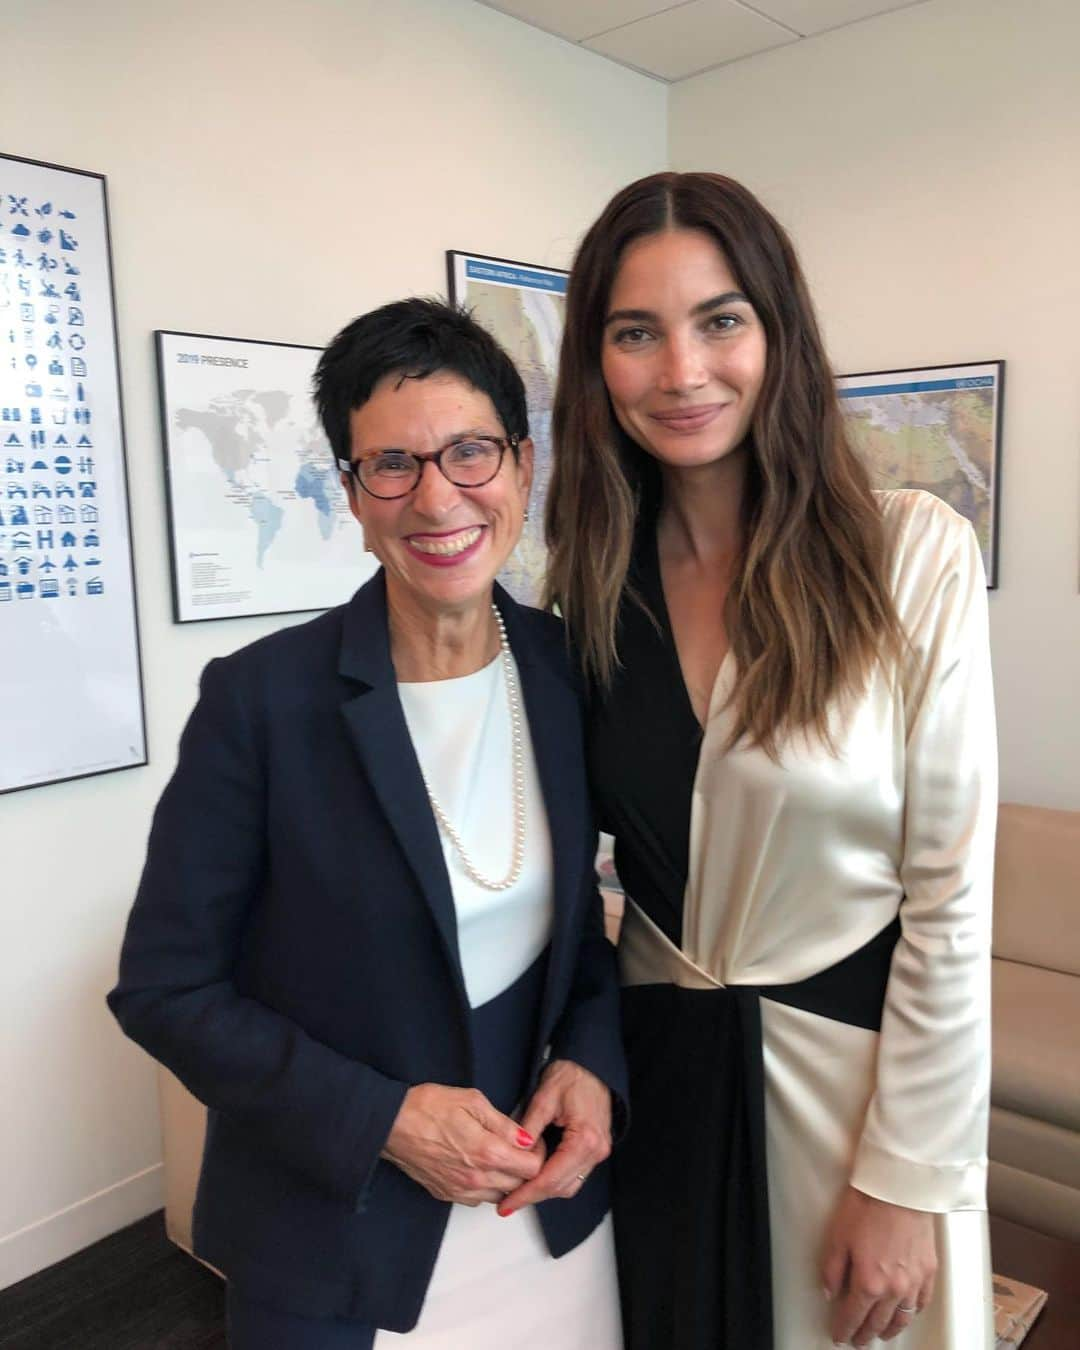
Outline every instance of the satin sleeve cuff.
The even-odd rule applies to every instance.
[[[863,1140],[858,1148],[850,1183],[856,1189],[887,1202],[918,1210],[941,1213],[959,1210],[984,1210],[986,1206],[986,1160],[980,1159],[960,1164],[938,1165],[915,1161],[887,1151]]]

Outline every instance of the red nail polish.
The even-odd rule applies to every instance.
[[[499,1207],[496,1211],[499,1217],[511,1217],[514,1211]]]
[[[532,1148],[535,1142],[532,1136],[522,1128],[519,1128],[517,1134],[517,1144],[523,1148]]]

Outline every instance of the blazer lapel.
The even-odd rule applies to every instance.
[[[342,705],[342,712],[354,749],[432,912],[459,995],[467,1008],[468,1002],[460,960],[453,895],[440,839],[397,691],[396,677],[390,655],[384,575],[382,570],[355,595],[345,611],[338,673],[361,686]]]
[[[554,916],[544,1004],[548,1003],[559,963],[563,958],[582,879],[581,841],[583,834],[582,820],[589,807],[584,795],[584,776],[578,765],[582,750],[580,743],[580,716],[573,689],[563,670],[559,669],[528,629],[520,607],[497,585],[494,592],[521,677],[522,691],[552,841],[554,896]]]

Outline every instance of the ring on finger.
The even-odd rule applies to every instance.
[[[910,1306],[906,1306],[898,1304],[896,1310],[898,1312],[907,1315],[914,1315],[918,1313],[919,1309],[917,1305]]]
[[[587,1180],[588,1174],[580,1172],[576,1174],[577,1180],[583,1183]]]

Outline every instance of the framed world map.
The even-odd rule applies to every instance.
[[[322,609],[345,602],[376,567],[374,556],[364,552],[362,532],[352,517],[316,413],[310,387],[320,348],[161,330],[156,333],[162,427],[169,517],[175,621],[182,622]]]
[[[867,462],[875,488],[920,488],[936,494],[972,523],[980,543],[989,588],[998,585],[998,517],[1004,361],[995,361],[843,375],[836,379],[840,403],[853,446]]]

